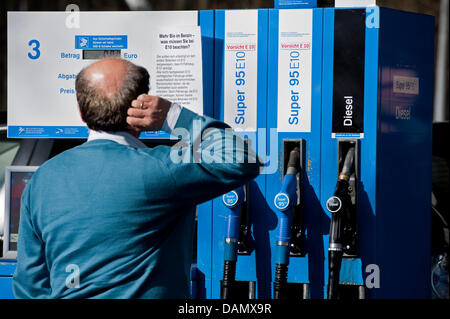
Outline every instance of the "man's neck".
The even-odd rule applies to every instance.
[[[101,139],[104,140],[111,140],[120,144],[130,146],[136,148],[147,148],[147,146],[138,139],[139,133],[135,131],[133,132],[126,130],[119,132],[109,132],[90,130],[88,141],[97,140]]]

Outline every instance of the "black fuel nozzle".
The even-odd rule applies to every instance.
[[[343,236],[346,218],[349,214],[348,211],[352,205],[349,180],[353,170],[355,154],[355,147],[351,147],[347,152],[343,166],[338,178],[334,194],[331,198],[328,199],[326,206],[332,216],[330,226],[328,255],[329,259],[329,277],[327,295],[328,299],[337,299],[338,297],[339,276],[344,252],[344,243]]]

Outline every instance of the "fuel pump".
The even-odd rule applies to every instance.
[[[253,251],[252,242],[251,228],[247,197],[248,189],[247,185],[246,185],[223,195],[222,199],[223,203],[228,209],[228,214],[226,218],[226,233],[224,249],[224,267],[221,294],[222,299],[230,299],[235,297],[234,293],[236,270],[236,266],[238,254],[243,255],[248,255]]]
[[[281,213],[279,220],[279,228],[276,240],[276,258],[277,262],[276,267],[274,283],[274,299],[279,299],[284,298],[287,282],[288,268],[290,252],[290,245],[292,229],[292,225],[293,211],[294,207],[298,205],[299,198],[300,158],[300,147],[295,147],[289,154],[289,159],[281,190],[275,197],[274,202],[275,206]]]
[[[339,173],[334,195],[327,200],[326,207],[332,214],[330,227],[328,256],[329,266],[329,277],[327,291],[327,295],[328,299],[338,299],[338,290],[340,278],[340,272],[342,263],[342,259],[345,253],[353,254],[356,246],[356,206],[354,198],[354,192],[356,187],[354,184],[355,166],[355,156],[356,148],[352,144],[346,151],[342,168]]]

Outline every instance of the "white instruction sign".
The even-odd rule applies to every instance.
[[[377,0],[335,0],[335,7],[363,7],[376,6],[377,4]]]
[[[290,10],[279,10],[279,31],[278,54],[278,132],[311,132],[311,112],[312,66],[312,35],[313,13],[311,9]]]
[[[163,97],[171,101],[175,101],[179,104],[199,114],[203,115],[202,73],[201,37],[200,27],[196,26],[161,28],[152,33],[149,50],[152,54],[151,60],[155,62],[150,65],[149,73],[153,75],[150,80],[151,94]]]
[[[79,114],[75,91],[75,78],[82,68],[105,57],[119,57],[144,67],[150,72],[150,94],[159,95],[201,114],[203,113],[202,68],[201,38],[198,23],[198,11],[152,11],[150,12],[8,12],[8,136],[22,138],[84,138],[88,136],[88,131]],[[143,132],[141,138],[167,138],[169,134],[161,132]],[[67,22],[70,14],[79,14],[78,24],[74,25]]]
[[[393,93],[402,94],[419,95],[420,89],[419,85],[419,81],[420,81],[418,77],[404,76],[400,76],[394,75],[393,78]]]
[[[225,12],[224,71],[224,121],[237,131],[256,132],[257,128],[257,91],[258,77],[257,73],[258,67],[258,10],[231,10]]]

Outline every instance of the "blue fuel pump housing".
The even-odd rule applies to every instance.
[[[356,178],[350,180],[356,193],[352,200],[356,210],[355,218],[356,224],[355,250],[348,254],[344,251],[336,295],[339,299],[352,298],[386,299],[395,298],[427,299],[431,296],[430,280],[431,242],[431,193],[433,89],[434,33],[434,17],[378,7],[362,8],[324,8],[323,41],[322,121],[321,202],[324,211],[329,218],[323,225],[329,229],[333,213],[327,209],[327,202],[335,192],[345,151],[345,145],[352,141],[356,142],[355,168]],[[329,264],[328,252],[331,234],[326,234],[324,242],[323,253],[325,265]],[[328,267],[324,267],[325,291],[330,277]],[[335,209],[336,203],[328,202],[328,208]]]

